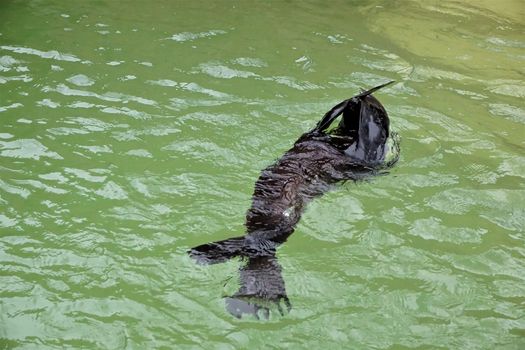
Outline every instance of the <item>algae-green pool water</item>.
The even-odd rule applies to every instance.
[[[525,10],[522,1],[377,1],[1,1],[0,6],[0,349],[525,349]],[[389,174],[341,185],[309,204],[293,235],[276,252],[292,309],[281,314],[272,308],[268,318],[235,317],[226,310],[225,300],[239,289],[239,270],[245,262],[238,259],[210,266],[197,265],[186,253],[191,246],[243,234],[245,215],[259,172],[277,159],[334,104],[365,89],[393,79],[396,84],[375,93],[390,115],[391,129],[401,136],[401,158]]]

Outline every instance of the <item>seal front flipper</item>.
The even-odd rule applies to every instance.
[[[380,89],[392,84],[396,81],[390,81],[362,92],[356,95],[349,99],[345,100],[334,106],[331,110],[327,112],[312,131],[325,131],[338,116],[350,107],[358,107],[358,103],[361,98],[369,95]]]
[[[331,124],[344,110],[347,106],[350,101],[350,99],[341,102],[335,106],[323,116],[323,117],[319,122],[314,129],[314,131],[323,131],[327,129]]]
[[[363,97],[369,95],[382,88],[392,84],[396,81],[393,80],[388,82],[372,88],[366,91],[364,91],[357,95],[351,98],[358,98]]]

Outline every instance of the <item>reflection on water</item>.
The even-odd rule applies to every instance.
[[[187,3],[160,1],[155,3],[85,2],[72,6],[51,1],[3,1],[0,9],[0,348],[173,348],[243,348],[282,344],[289,347],[372,348],[420,347],[521,349],[524,345],[524,301],[525,143],[523,4],[519,0],[427,3],[376,1],[362,3],[308,1],[297,3]],[[270,311],[268,322],[235,319],[225,309],[217,289],[238,272],[238,261],[207,267],[196,266],[186,255],[186,249],[201,243],[241,234],[254,179],[316,121],[326,108],[360,89],[389,80],[401,82],[381,95],[395,129],[403,137],[403,155],[392,173],[360,184],[349,184],[311,203],[289,241],[277,254],[293,309],[284,317]],[[240,270],[246,276],[276,265],[272,259],[247,265]],[[238,283],[227,282],[226,297],[241,293]]]

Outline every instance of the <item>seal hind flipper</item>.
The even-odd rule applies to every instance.
[[[200,264],[213,264],[225,262],[236,257],[246,257],[250,258],[257,257],[274,256],[277,246],[285,241],[287,236],[284,238],[275,238],[272,240],[249,235],[245,236],[235,237],[223,240],[208,243],[189,249],[188,254]]]
[[[240,256],[245,246],[245,236],[235,237],[224,240],[203,244],[190,249],[188,252],[191,257],[201,264],[212,264],[221,263],[237,256]]]

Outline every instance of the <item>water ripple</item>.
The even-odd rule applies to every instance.
[[[208,30],[210,31],[195,33],[189,32],[185,32],[179,33],[172,35],[169,39],[179,42],[193,41],[197,39],[213,37],[218,35],[222,35],[227,33],[226,31],[222,30]]]
[[[94,92],[83,90],[73,89],[64,84],[59,84],[54,88],[49,86],[45,86],[42,90],[44,92],[56,92],[66,96],[75,96],[90,97],[94,97],[101,100],[112,102],[119,102],[126,103],[130,101],[136,102],[140,104],[151,106],[154,106],[158,103],[152,100],[136,96],[128,95],[116,92],[108,92],[102,95]]]
[[[38,160],[42,157],[46,157],[56,159],[64,159],[58,153],[51,151],[48,148],[38,141],[34,139],[19,139],[12,141],[0,141],[0,155],[4,157],[21,158],[26,158]]]
[[[19,53],[39,56],[39,57],[48,59],[52,59],[60,61],[76,62],[80,62],[86,64],[86,63],[92,63],[88,61],[83,61],[77,57],[71,54],[64,54],[59,52],[55,50],[49,51],[43,51],[36,49],[18,46],[13,46],[1,45],[0,49],[11,51],[17,53]]]
[[[472,4],[447,1],[431,4],[405,3],[338,4],[339,14],[322,2],[209,4],[189,3],[125,6],[109,1],[93,6],[40,5],[29,2],[11,2],[2,17],[0,56],[0,305],[0,348],[26,349],[85,348],[89,349],[160,348],[256,348],[267,347],[356,349],[429,348],[523,348],[524,312],[525,204],[524,107],[522,9],[517,2]],[[272,311],[268,321],[232,317],[225,309],[224,298],[238,291],[240,260],[209,266],[198,266],[185,254],[190,246],[241,234],[254,183],[261,170],[278,158],[334,104],[364,88],[393,79],[398,83],[376,94],[389,112],[392,130],[401,135],[401,159],[390,174],[339,186],[311,204],[290,239],[277,250],[292,310],[282,316]]]

